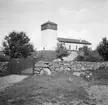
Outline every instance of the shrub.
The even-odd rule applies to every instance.
[[[58,43],[56,49],[56,57],[62,60],[63,60],[63,57],[65,57],[69,55],[69,53],[65,46],[61,43]]]
[[[92,56],[94,55],[88,55],[90,56],[86,56],[84,57],[84,61],[96,62],[101,60],[100,59],[96,57]]]
[[[8,67],[8,62],[0,62],[0,76],[4,76],[8,74],[9,74]]]
[[[93,51],[89,50],[91,49],[86,46],[81,47],[83,48],[79,48],[79,54],[76,58],[75,60],[78,61],[84,61],[95,62],[102,61],[102,58],[96,50]],[[81,51],[85,53],[82,55],[80,53]]]
[[[83,61],[84,59],[84,57],[79,55],[75,58],[75,61]]]
[[[78,55],[75,59],[75,61],[83,61],[96,62],[97,62],[102,60],[98,58],[93,56],[94,55],[90,55],[82,56]]]
[[[84,53],[84,55],[89,55],[90,50],[91,49],[87,47],[89,46],[82,46],[84,47],[80,47],[79,50],[79,51],[83,51]]]

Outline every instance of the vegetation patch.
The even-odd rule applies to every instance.
[[[64,103],[67,104],[77,99],[78,100],[86,100],[84,99],[88,96],[86,92],[82,86],[78,83],[78,80],[81,82],[80,79],[76,78],[76,77],[74,78],[79,79],[76,81],[75,79],[73,83],[67,83],[68,77],[68,76],[62,74],[55,77],[47,76],[33,76],[28,78],[21,82],[10,87],[9,87],[0,93],[0,101],[2,105],[20,105],[27,105],[27,104],[31,105],[35,104],[39,105],[40,104],[44,105],[46,103],[53,103],[51,104],[57,103],[59,105],[60,103]]]

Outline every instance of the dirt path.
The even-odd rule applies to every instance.
[[[8,86],[14,84],[12,83],[17,83],[28,77],[29,76],[19,75],[10,75],[2,77],[0,79],[0,90],[1,90]]]

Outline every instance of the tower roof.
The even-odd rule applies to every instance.
[[[49,21],[46,22],[41,25],[41,31],[48,29],[57,30],[57,24],[53,22]]]
[[[41,26],[49,24],[58,25],[56,23],[52,22],[49,20],[48,21],[42,24]]]

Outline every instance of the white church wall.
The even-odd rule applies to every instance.
[[[72,50],[78,50],[79,48],[84,46],[84,44],[79,44],[69,43],[65,43],[66,48]]]

